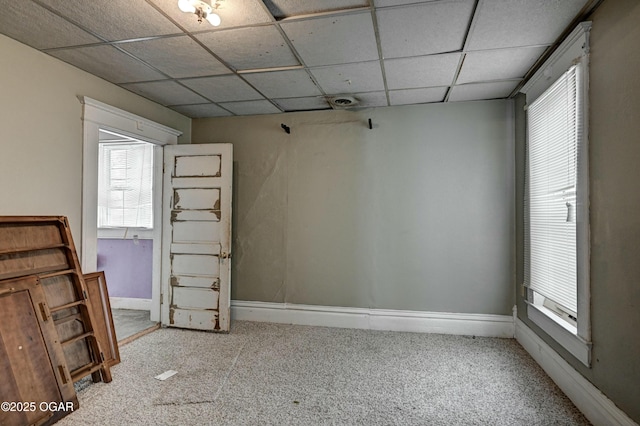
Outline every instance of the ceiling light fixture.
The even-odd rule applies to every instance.
[[[178,6],[180,10],[186,13],[194,13],[198,18],[198,22],[202,22],[203,19],[207,20],[212,26],[219,26],[221,22],[220,16],[213,12],[213,8],[217,8],[217,0],[212,7],[211,0],[178,0]]]

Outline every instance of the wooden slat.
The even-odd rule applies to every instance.
[[[8,254],[13,253],[18,253],[34,251],[61,248],[68,248],[68,246],[61,244],[55,244],[51,245],[45,245],[26,248],[14,249],[7,249],[9,248],[0,249],[0,255]]]

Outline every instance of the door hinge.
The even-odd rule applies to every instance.
[[[163,304],[163,295],[161,292],[160,299],[160,304]]]

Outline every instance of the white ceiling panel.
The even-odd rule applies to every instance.
[[[504,49],[472,52],[467,53],[457,80],[457,84],[495,80],[503,80],[524,77],[528,70],[543,53],[547,48],[543,47]]]
[[[146,82],[121,85],[125,88],[164,105],[171,105],[194,104],[209,102],[207,100],[175,82],[166,80],[167,81]]]
[[[13,38],[115,84],[125,87],[192,117],[259,114],[296,110],[328,109],[327,95],[348,95],[358,98],[362,107],[507,97],[536,61],[577,16],[585,4],[596,5],[592,0],[219,0],[214,2],[222,24],[216,28],[206,21],[198,23],[196,15],[180,12],[176,0],[0,0],[0,33]]]
[[[474,0],[451,0],[447,1],[436,1],[404,7],[385,9],[377,11],[379,29],[382,51],[384,58],[405,57],[457,51],[461,50],[470,20],[474,4]]]
[[[258,92],[236,75],[228,75],[224,76],[181,80],[180,82],[200,94],[215,102],[235,101],[246,100],[253,100],[264,99]]]
[[[430,2],[436,0],[374,0],[374,3],[377,8],[393,6],[405,5],[409,4],[420,3]]]
[[[75,21],[86,28],[111,41],[153,36],[181,33],[181,30],[168,20],[150,4],[143,0],[78,1],[60,0],[40,0],[46,5]]]
[[[224,0],[219,2],[219,6],[216,12],[221,17],[221,23],[219,27],[214,27],[206,21],[199,23],[195,14],[190,14],[180,11],[177,5],[177,0],[150,0],[159,7],[169,16],[177,22],[189,32],[206,31],[216,28],[221,29],[272,22],[272,18],[265,8],[260,4],[260,0]]]
[[[301,70],[292,70],[256,73],[244,74],[242,76],[268,98],[286,98],[314,96],[322,94],[313,82],[306,71]]]
[[[550,44],[555,41],[588,0],[480,0],[474,26],[470,32],[467,50],[475,50]]]
[[[117,83],[121,83],[154,80],[163,79],[165,76],[115,48],[107,45],[84,47],[73,49],[52,51],[49,54],[88,72],[112,82]]]
[[[360,7],[365,7],[369,6],[369,0],[264,0],[265,4],[274,17],[278,19],[294,16],[310,14]]]
[[[229,69],[188,36],[180,36],[118,44],[121,48],[135,55],[170,76],[175,78],[212,75],[231,73]]]
[[[353,96],[359,101],[358,107],[383,107],[388,105],[386,95],[384,91],[377,91],[379,92],[357,93]]]
[[[447,54],[407,58],[384,60],[388,86],[389,90],[398,89],[446,86],[452,84],[460,60],[461,54],[456,53],[452,54]]]
[[[282,23],[282,27],[303,60],[307,66],[312,66],[359,62],[379,59],[372,19],[369,12],[362,13]]]
[[[0,26],[2,33],[38,49],[43,49],[74,45],[79,45],[100,42],[100,40],[37,4],[31,4],[26,8],[23,2],[9,1],[11,2],[0,2],[3,9],[0,15]]]
[[[258,101],[249,101],[237,102],[221,103],[220,105],[237,115],[250,115],[269,114],[281,112],[281,111],[267,100],[260,100]]]
[[[311,69],[311,72],[320,86],[326,94],[347,94],[359,92],[366,92],[384,90],[384,83],[380,63],[376,61],[374,62],[369,62],[341,65]]]
[[[504,98],[508,97],[520,81],[507,81],[484,83],[467,84],[452,87],[449,97],[449,101],[467,101],[472,100],[495,99]]]
[[[417,104],[426,103],[441,102],[444,100],[448,87],[432,87],[428,88],[396,90],[389,91],[391,105],[396,105]]]
[[[321,109],[331,109],[327,101],[324,97],[320,96],[314,97],[289,98],[285,99],[275,99],[275,101],[283,110],[288,111],[318,110]]]
[[[204,44],[226,62],[236,69],[241,70],[276,67],[299,65],[299,62],[278,30],[273,26],[262,26],[204,33],[197,36]]]
[[[229,116],[233,115],[230,112],[214,104],[196,104],[192,105],[183,105],[170,107],[174,110],[182,114],[192,118],[217,117]]]

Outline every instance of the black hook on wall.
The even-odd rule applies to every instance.
[[[368,120],[368,125],[370,130],[373,129],[373,125],[372,120],[370,117]]]
[[[282,130],[283,128],[284,130],[287,134],[290,134],[290,127],[289,127],[283,123],[281,125]]]

